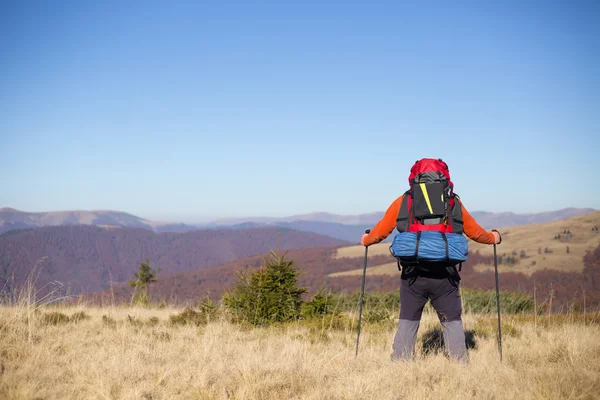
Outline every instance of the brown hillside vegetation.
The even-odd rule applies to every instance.
[[[238,260],[221,265],[193,271],[187,271],[168,275],[162,274],[158,276],[158,281],[150,286],[150,292],[153,298],[157,301],[165,300],[171,304],[179,303],[194,304],[203,297],[207,296],[214,300],[219,300],[224,292],[235,284],[236,271],[245,269],[256,270],[262,265],[267,254],[262,254]],[[335,260],[332,256],[336,248],[326,247],[324,248],[292,249],[284,253],[286,258],[294,260],[300,271],[298,284],[309,289],[307,295],[310,296],[323,286],[328,287],[328,275],[334,272],[356,269],[362,264],[362,259],[353,259]],[[84,298],[103,304],[107,304],[113,301],[126,302],[131,299],[132,290],[128,285],[118,284],[110,290],[97,293],[91,293]],[[382,263],[389,260],[387,256],[377,256],[370,259],[375,263]]]
[[[600,211],[563,220],[541,224],[535,224],[515,227],[499,230],[502,234],[502,244],[497,246],[498,256],[502,258],[502,268],[509,271],[520,272],[530,275],[534,272],[541,269],[553,269],[559,271],[582,272],[584,267],[582,260],[586,253],[592,250],[600,244],[600,232],[593,229],[600,226]],[[470,251],[478,251],[483,255],[493,255],[493,247],[480,244],[470,241]],[[485,271],[486,267],[475,267]]]
[[[583,272],[583,258],[587,251],[591,251],[600,244],[600,232],[593,229],[600,226],[600,211],[591,213],[559,221],[540,224],[535,224],[512,227],[504,229],[498,229],[502,234],[502,243],[496,247],[503,271],[523,273],[529,275],[538,270],[549,269],[570,272]],[[364,252],[364,246],[349,246],[336,250],[335,258],[360,257]],[[469,240],[469,250],[471,254],[479,252],[483,256],[493,256],[493,246],[485,245]],[[380,243],[369,247],[369,255],[390,255],[389,248],[392,243]],[[370,274],[383,274],[394,275],[398,271],[395,263],[390,263],[385,266],[374,266]],[[336,274],[331,276],[362,275],[362,270],[354,270]],[[485,264],[474,267],[480,271],[489,270],[490,266]]]
[[[586,306],[590,309],[597,309],[600,305],[600,245],[592,251],[586,253],[582,261],[584,267],[582,272],[565,272],[548,269],[539,270],[529,275],[513,272],[505,272],[500,268],[499,277],[500,289],[527,293],[535,297],[539,307],[545,309],[551,307],[554,312],[558,311],[581,310]],[[480,272],[473,267],[477,265],[493,265],[493,256],[483,256],[476,253],[469,256],[469,260],[464,264],[460,273],[462,279],[461,283],[464,288],[491,290],[495,290],[495,279],[493,271]],[[396,272],[396,278],[389,275],[367,275],[365,290],[386,292],[398,290],[400,272]],[[360,289],[361,275],[329,277],[327,282],[329,287],[336,291],[355,291]]]
[[[359,357],[355,358],[356,318],[347,323],[336,323],[329,317],[313,321],[301,321],[263,328],[250,328],[221,317],[196,324],[184,324],[179,317],[183,309],[91,308],[83,306],[71,308],[0,306],[0,398],[8,400],[25,399],[328,399],[529,399],[595,399],[600,391],[600,316],[588,315],[586,320],[572,316],[535,321],[531,316],[504,317],[503,322],[503,361],[499,360],[495,334],[494,316],[466,315],[464,320],[469,338],[469,365],[459,364],[444,357],[437,316],[426,311],[419,330],[415,361],[395,364],[389,360],[396,321],[362,324]]]
[[[500,272],[500,289],[535,294],[538,306],[544,310],[551,305],[554,311],[582,310],[585,303],[589,310],[600,307],[600,245],[595,250],[586,254],[583,259],[584,270],[580,273],[545,270],[536,271],[531,276],[513,272]],[[247,268],[255,271],[263,264],[264,254],[206,269],[159,276],[158,281],[149,289],[155,302],[165,300],[170,303],[194,304],[206,296],[218,301],[226,290],[235,284],[235,271]],[[287,257],[294,260],[300,271],[298,284],[309,289],[308,296],[312,295],[321,287],[340,293],[344,292],[348,293],[360,290],[361,275],[347,276],[331,276],[336,272],[350,271],[362,268],[363,258],[334,259],[335,248],[314,248],[287,251]],[[493,260],[491,256],[482,256],[476,253],[471,255],[463,265],[461,273],[463,287],[472,289],[495,290],[494,272],[480,272],[474,269],[476,265],[492,264]],[[400,272],[396,269],[395,276],[368,274],[365,284],[365,290],[369,292],[390,292],[398,290],[400,283]],[[85,298],[100,304],[109,304],[114,301],[119,302],[130,302],[133,289],[123,284],[114,286],[112,290],[90,294]],[[390,256],[378,255],[369,258],[369,263],[376,265],[388,265]]]
[[[524,274],[514,270],[508,265],[503,264],[499,266],[501,289],[528,293],[536,296],[536,300],[540,307],[547,307],[551,304],[554,311],[583,308],[584,298],[587,307],[600,306],[600,263],[598,262],[600,245],[590,251],[580,252],[577,262],[579,272],[560,271],[552,269],[539,269],[532,273]],[[296,261],[297,266],[301,271],[298,284],[309,289],[309,295],[321,287],[328,288],[336,292],[353,292],[360,289],[363,265],[364,247],[351,246],[344,248],[316,248],[290,251],[287,257]],[[190,271],[169,275],[163,274],[151,290],[155,299],[163,299],[176,302],[188,301],[193,303],[205,296],[218,300],[225,290],[233,285],[235,278],[235,271],[247,267],[255,270],[261,265],[265,254],[197,271]],[[385,252],[372,251],[377,245],[369,248],[367,275],[365,286],[366,291],[390,292],[398,290],[400,283],[400,273],[394,260],[385,246]],[[461,274],[463,288],[495,290],[495,280],[493,270],[483,270],[480,266],[493,266],[493,256],[472,250],[467,262],[463,264]],[[107,291],[93,295],[96,300],[105,302],[109,299],[115,298],[123,302],[131,298],[131,289],[123,285],[116,285],[112,292]],[[510,245],[511,230],[498,248]],[[570,231],[574,234],[582,229],[571,223]],[[593,238],[598,234],[590,228],[589,236]],[[349,249],[354,252],[340,258]],[[600,213],[594,213],[591,217],[596,218]],[[546,234],[545,230],[541,229],[542,234]]]
[[[182,233],[157,233],[141,228],[107,228],[79,225],[48,227],[18,232],[11,232],[0,235],[0,287],[9,292],[16,287],[20,287],[29,275],[37,261],[43,258],[38,267],[40,288],[49,282],[56,281],[69,288],[74,293],[103,290],[109,287],[110,282],[125,282],[132,277],[140,262],[148,259],[152,267],[161,268],[161,275],[183,271],[201,269],[257,254],[261,254],[277,247],[279,232],[281,249],[320,247],[348,245],[346,242],[320,235],[283,228],[265,228],[230,230],[226,229],[197,231]]]
[[[598,262],[600,243],[600,212],[594,212],[560,221],[499,229],[503,234],[503,243],[497,246],[499,259],[500,285],[502,289],[527,292],[535,296],[544,305],[552,304],[553,309],[563,309],[567,307],[582,308],[585,299],[588,306],[600,306],[600,266]],[[464,264],[461,274],[463,287],[478,289],[494,289],[495,283],[493,272],[493,246],[482,245],[469,240],[470,253],[469,261]],[[369,262],[367,270],[367,287],[373,290],[389,291],[397,288],[396,280],[389,278],[399,274],[396,262],[381,265]],[[330,284],[337,290],[358,289],[363,268],[330,274]],[[358,246],[337,249],[335,257],[340,258],[356,256],[360,253],[364,254],[364,247]],[[389,254],[389,244],[380,244],[369,247],[369,254]]]

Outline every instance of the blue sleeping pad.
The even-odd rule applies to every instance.
[[[390,247],[391,252],[393,256],[403,261],[426,261],[437,262],[447,260],[446,245],[443,234],[437,231],[421,231],[419,240],[418,255],[416,251],[418,232],[401,232],[396,235]],[[462,234],[452,233],[445,233],[448,244],[448,258],[451,263],[460,263],[466,261],[468,254],[468,247],[467,240]]]

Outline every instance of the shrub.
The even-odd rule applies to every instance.
[[[90,316],[85,313],[84,311],[74,313],[70,318],[70,321],[78,323],[76,322],[79,322],[88,319],[90,319]]]
[[[400,303],[400,299],[399,288],[394,291],[388,292],[365,292],[363,302],[363,310],[376,307],[381,307],[395,311],[399,309]],[[343,293],[341,294],[333,294],[333,301],[341,311],[345,311],[349,312],[354,311],[358,311],[360,304],[360,290],[350,294]]]
[[[301,295],[305,293],[306,289],[297,287],[298,271],[293,260],[288,260],[271,252],[271,259],[265,259],[264,265],[257,271],[253,272],[244,271],[236,272],[237,282],[234,289],[225,293],[223,297],[223,305],[239,320],[244,320],[256,326],[288,321],[298,318],[301,314]]]
[[[140,327],[144,326],[144,324],[142,320],[134,316],[134,317],[127,315],[127,322],[132,326],[136,327]]]
[[[391,318],[390,312],[387,308],[379,307],[375,308],[364,310],[363,320],[367,323],[371,323],[373,324],[385,322],[389,322]]]
[[[496,337],[498,327],[497,320],[493,319],[489,319],[478,319],[473,329],[474,334],[483,338]],[[521,335],[521,331],[511,323],[501,320],[501,329],[503,337],[518,337]]]
[[[43,314],[41,317],[41,323],[45,325],[55,325],[67,323],[69,322],[69,318],[66,314],[59,312],[51,312],[49,313]]]
[[[487,291],[467,289],[462,289],[463,305],[466,311],[476,313],[490,313],[497,312],[496,294],[494,290]],[[501,308],[501,313],[514,314],[532,312],[534,308],[534,304],[532,296],[524,293],[511,292],[507,291],[500,291],[499,295]]]
[[[329,291],[325,292],[323,289],[319,289],[310,302],[306,302],[302,304],[302,315],[306,318],[310,318],[316,316],[322,315],[333,314],[337,315],[339,311],[334,300],[334,295]]]
[[[207,320],[214,319],[212,318],[216,317],[219,311],[219,307],[218,304],[211,300],[211,299],[207,297],[199,301],[197,306],[201,313],[205,315]]]
[[[391,316],[397,317],[400,306],[400,297],[399,290],[389,292],[364,292],[363,315],[371,314],[374,319],[376,314],[383,314],[382,310],[386,310]],[[465,312],[478,313],[496,313],[496,295],[495,290],[478,290],[462,288],[462,299]],[[500,291],[501,311],[504,314],[513,314],[533,312],[534,306],[533,297],[525,293],[506,291]],[[360,296],[360,291],[349,294],[345,293],[337,294],[331,294],[332,299],[331,301],[339,312],[353,312],[358,313]],[[429,301],[425,307],[430,307]]]
[[[343,314],[332,314],[324,318],[320,317],[309,318],[300,321],[301,325],[313,330],[320,330],[349,331],[356,330],[358,325],[357,319],[351,317]]]
[[[188,307],[180,313],[169,317],[170,322],[175,325],[189,325],[198,326],[203,325],[207,323],[207,315],[204,313],[193,309]]]
[[[103,325],[104,325],[111,328],[115,328],[117,324],[116,325],[116,321],[113,318],[106,315],[103,315],[102,317]]]

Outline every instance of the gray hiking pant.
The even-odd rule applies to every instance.
[[[458,281],[451,278],[445,278],[441,279],[425,277],[418,277],[411,279],[402,279],[400,293],[400,317],[393,345],[393,352],[390,359],[396,361],[412,359],[421,317],[425,305],[429,299],[433,307],[436,311],[442,326],[444,344],[447,352],[452,358],[462,361],[468,361],[468,356],[464,330],[461,317],[462,309]]]

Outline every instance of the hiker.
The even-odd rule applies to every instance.
[[[398,328],[394,338],[392,360],[406,360],[412,358],[423,309],[429,299],[442,325],[445,346],[450,356],[461,361],[468,361],[465,336],[461,315],[462,311],[459,289],[460,276],[455,263],[449,260],[448,252],[450,235],[464,241],[466,251],[466,240],[462,234],[479,243],[494,245],[501,242],[501,235],[496,231],[489,232],[482,228],[468,212],[459,198],[454,192],[447,164],[440,159],[425,158],[416,162],[411,169],[409,180],[410,189],[398,198],[390,205],[382,219],[369,232],[361,237],[362,246],[369,246],[383,241],[397,228],[399,235],[407,233],[417,237],[416,246],[418,255],[419,241],[431,236],[431,231],[444,232],[443,236],[446,258],[442,261],[433,261],[399,262],[398,266],[401,271],[400,312]],[[426,252],[429,246],[421,245],[422,252]]]

